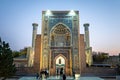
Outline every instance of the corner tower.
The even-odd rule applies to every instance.
[[[38,25],[37,23],[33,23],[32,26],[33,26],[32,37],[32,47],[28,47],[27,50],[28,61],[28,65],[29,67],[33,67],[34,63],[34,59],[35,49],[35,45],[37,33],[37,29]]]
[[[37,23],[34,23],[32,24],[33,28],[32,41],[32,48],[35,48],[35,41],[37,33],[37,29],[38,25]]]
[[[92,47],[90,47],[89,36],[89,25],[90,24],[86,23],[82,26],[84,26],[85,32],[85,48],[86,58],[86,62],[88,66],[91,66],[92,64],[92,60],[93,62],[92,57]]]

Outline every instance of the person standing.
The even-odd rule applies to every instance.
[[[36,74],[36,79],[38,79],[39,78],[39,74],[37,72]]]
[[[66,80],[66,76],[67,75],[63,74],[63,80]]]
[[[59,71],[57,68],[57,76],[58,78]]]
[[[75,80],[75,72],[73,70],[73,76]]]

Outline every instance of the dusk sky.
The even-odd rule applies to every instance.
[[[98,51],[110,53],[110,55],[118,55],[119,52],[120,54],[120,0],[0,0],[0,36],[2,39],[3,40],[9,43],[12,50],[19,50],[24,48],[25,47],[31,46],[32,42],[32,23],[38,23],[38,34],[41,34],[41,23],[42,11],[45,10],[78,10],[80,14],[80,33],[83,34],[84,34],[84,30],[83,25],[85,23],[90,23],[89,31],[90,35],[90,44],[92,47],[93,51]]]

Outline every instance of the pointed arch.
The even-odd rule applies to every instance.
[[[65,63],[65,59],[61,56],[60,56],[57,58],[55,63],[58,65],[66,64]]]
[[[55,57],[55,62],[57,58],[61,56],[62,57],[63,57],[66,62],[66,57],[64,55],[60,54]]]
[[[50,31],[50,41],[49,41],[51,46],[56,46],[60,47],[65,46],[70,46],[70,45],[72,42],[72,34],[70,28],[66,25],[60,22],[61,23],[59,23],[54,26],[53,27]]]
[[[60,22],[58,23],[51,28],[50,33],[52,32],[55,27],[61,24],[62,25],[67,28],[70,32],[71,34],[71,31],[69,27],[63,23]]]

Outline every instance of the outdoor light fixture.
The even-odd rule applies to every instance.
[[[50,16],[52,14],[50,10],[47,10],[46,12],[46,16]]]
[[[74,16],[76,15],[75,11],[73,10],[72,9],[69,13],[69,15]]]

